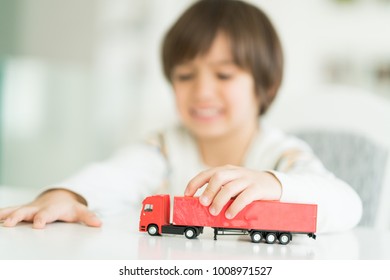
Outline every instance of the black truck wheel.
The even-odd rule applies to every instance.
[[[267,233],[265,237],[266,243],[271,244],[275,243],[277,239],[276,234],[274,232],[270,232],[268,233]]]
[[[148,226],[147,231],[150,234],[148,235],[155,236],[159,234],[158,231],[158,226],[153,224],[152,224]]]
[[[193,228],[187,228],[184,233],[185,237],[189,239],[193,239],[193,238],[197,237],[197,233],[195,229]]]
[[[258,243],[262,240],[262,236],[261,232],[257,231],[253,232],[251,235],[251,239],[253,243]]]
[[[281,233],[278,238],[280,244],[284,245],[288,244],[291,240],[291,234],[287,233]]]

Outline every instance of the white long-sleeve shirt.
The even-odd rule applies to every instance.
[[[160,133],[156,134],[151,140],[124,148],[108,160],[90,165],[79,173],[60,184],[60,185],[77,193],[86,199],[91,210],[105,214],[124,210],[133,206],[140,207],[140,203],[144,197],[156,193],[168,193],[172,195],[183,195],[185,188],[190,180],[201,171],[208,168],[202,162],[199,151],[194,139],[188,131],[182,126],[173,126]],[[284,202],[311,203],[318,205],[317,222],[317,232],[328,232],[345,230],[354,227],[360,220],[362,213],[362,205],[361,200],[355,191],[347,184],[328,172],[306,144],[297,138],[287,135],[279,130],[262,123],[258,135],[254,138],[248,151],[243,166],[250,169],[272,172],[281,183],[282,187],[282,195],[280,200]]]

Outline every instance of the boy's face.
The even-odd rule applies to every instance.
[[[219,33],[216,37],[209,51],[205,55],[196,57],[195,59],[179,65],[174,68],[172,78],[172,82],[175,93],[177,108],[182,121],[187,128],[199,139],[209,139],[217,137],[226,137],[231,133],[240,133],[245,129],[250,129],[257,128],[258,115],[259,109],[259,101],[255,93],[255,87],[252,75],[247,71],[237,66],[234,62],[230,47],[229,40],[223,33]]]

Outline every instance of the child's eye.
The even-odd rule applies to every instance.
[[[228,80],[232,78],[232,75],[230,74],[222,73],[218,73],[217,76],[218,79],[223,80]]]
[[[192,79],[193,78],[193,74],[191,73],[187,73],[189,74],[178,74],[174,77],[179,81],[187,81]]]

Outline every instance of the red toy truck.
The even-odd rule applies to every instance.
[[[156,195],[147,197],[143,201],[143,206],[141,211],[139,229],[142,233],[147,231],[150,235],[173,234],[183,234],[189,239],[195,238],[203,232],[203,227],[210,227],[214,228],[214,238],[216,241],[217,235],[236,234],[249,234],[251,238],[252,242],[258,243],[263,239],[268,243],[272,244],[278,240],[280,244],[288,244],[292,239],[292,234],[298,233],[305,234],[315,239],[317,215],[317,205],[309,204],[286,203],[277,201],[255,201],[245,207],[233,220],[226,219],[224,213],[233,200],[230,200],[218,216],[212,216],[209,212],[208,207],[201,205],[197,197],[174,197],[174,206],[172,223],[170,223],[170,199],[169,195]]]

